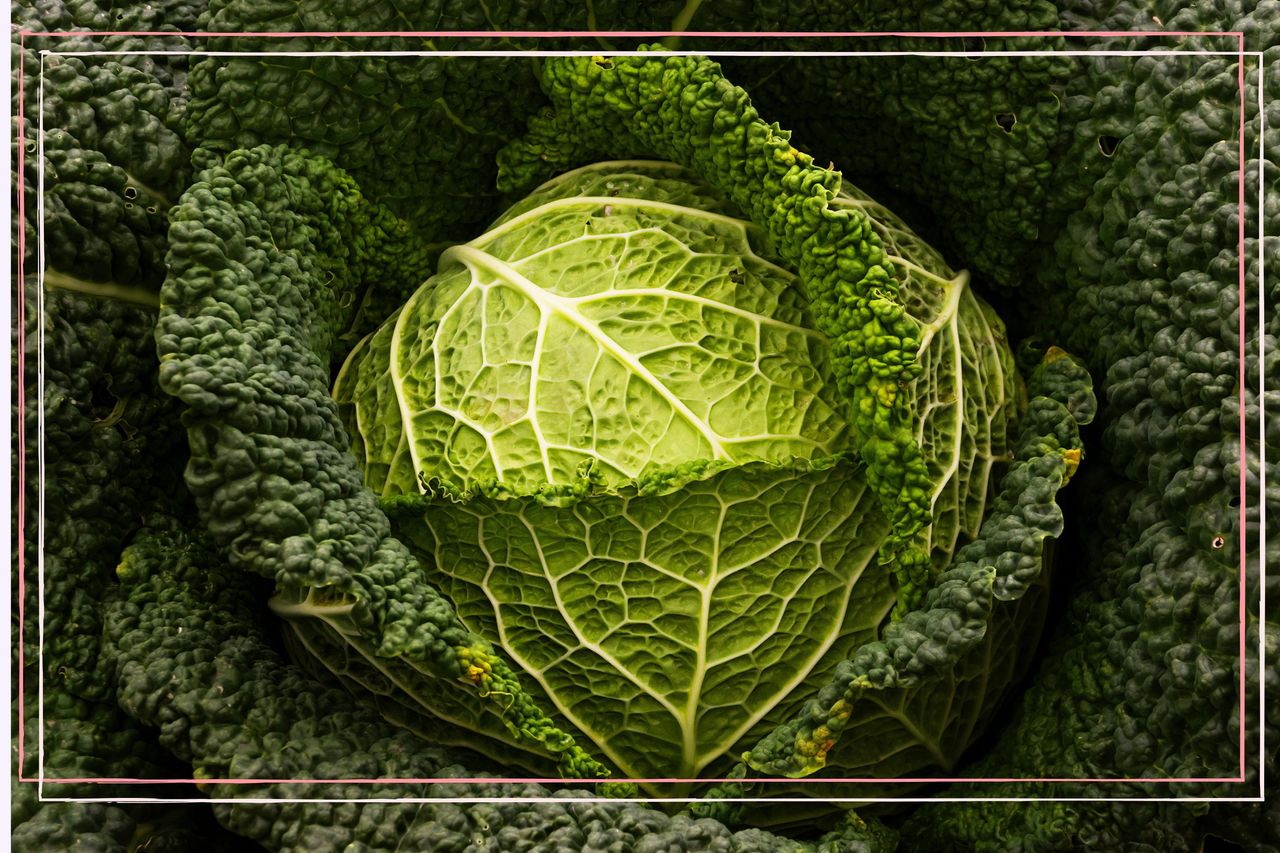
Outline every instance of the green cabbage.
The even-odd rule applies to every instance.
[[[723,195],[675,164],[616,160],[571,171],[541,186],[475,239],[444,251],[436,274],[349,355],[333,390],[366,481],[398,518],[397,533],[434,573],[468,628],[503,649],[528,677],[523,681],[568,730],[581,732],[607,764],[630,779],[727,774],[739,754],[794,715],[858,648],[879,638],[883,624],[920,603],[879,550],[891,531],[851,444],[845,404],[835,389],[828,337],[813,328],[804,294],[762,230],[743,218]],[[1026,400],[1000,320],[943,261],[882,207],[846,188],[830,204],[870,219],[898,278],[899,297],[919,329],[921,374],[911,387],[916,435],[933,485],[932,524],[918,536],[938,572],[950,563],[958,545],[976,538],[1000,467],[1011,459],[1012,428]],[[437,693],[391,661],[367,656],[359,662],[320,653],[334,671],[389,693],[404,719],[430,713],[493,735],[496,727],[440,704]],[[310,620],[298,637],[314,650],[328,647]]]

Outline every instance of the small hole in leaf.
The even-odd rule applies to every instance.
[[[154,206],[150,206],[146,208],[146,213],[153,214],[157,213],[157,208]]]
[[[1016,123],[1016,115],[1012,113],[1000,113],[995,115],[995,120],[998,126],[1007,133],[1011,132]]]
[[[614,65],[611,59],[603,57],[599,57],[594,60],[594,64],[605,70],[611,70],[614,66]]]
[[[967,54],[985,52],[985,38],[969,36],[962,39],[961,42],[962,50]],[[970,61],[976,61],[979,57],[969,56],[964,57]]]
[[[1229,501],[1229,506],[1233,508],[1238,508],[1240,504],[1240,499],[1238,495],[1232,497]]]
[[[131,186],[127,186],[124,191],[124,197],[128,199],[133,199],[137,197],[138,193],[137,189]]]
[[[1120,140],[1116,137],[1108,135],[1103,135],[1098,138],[1098,145],[1101,152],[1104,156],[1109,158],[1113,156],[1119,144]]]
[[[1220,550],[1225,547],[1226,541],[1222,534],[1214,537],[1211,543],[1212,548],[1216,550]]]
[[[37,143],[33,140],[26,142],[26,149],[27,153],[35,153],[37,150]]]

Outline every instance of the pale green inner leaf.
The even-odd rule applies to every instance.
[[[733,463],[828,456],[839,450],[846,426],[828,380],[825,338],[809,327],[791,274],[755,254],[750,222],[660,199],[577,195],[547,200],[442,255],[440,272],[356,352],[339,377],[336,397],[356,404],[355,428],[366,463],[366,483],[388,495],[422,490],[421,472],[457,496],[498,481],[516,495],[576,482],[588,471],[606,486],[617,486],[652,470],[705,460]]]
[[[400,528],[415,549],[432,556],[442,571],[442,583],[465,621],[499,642],[540,686],[561,713],[629,778],[692,777],[746,738],[776,724],[803,696],[800,684],[828,675],[831,667],[858,644],[872,639],[895,598],[886,573],[870,565],[888,527],[858,470],[846,464],[807,472],[754,463],[727,470],[668,495],[605,496],[566,507],[549,507],[531,499],[475,499],[465,504],[442,502]]]

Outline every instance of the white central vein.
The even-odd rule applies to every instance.
[[[469,245],[457,245],[445,251],[441,259],[442,266],[449,260],[458,260],[474,272],[479,268],[501,278],[502,282],[515,288],[531,301],[546,315],[559,315],[588,335],[602,350],[606,351],[647,384],[696,431],[707,441],[715,459],[728,461],[732,458],[722,445],[718,435],[639,360],[600,329],[599,325],[583,315],[572,301],[548,292],[499,259]]]
[[[959,307],[962,296],[968,291],[968,271],[961,271],[947,283],[949,290],[946,301],[933,321],[923,328],[919,351],[928,355],[930,346],[936,334],[945,328],[950,344],[950,370],[955,379],[953,404],[949,419],[953,440],[949,442],[950,452],[944,468],[934,483],[931,499],[931,510],[959,470],[962,459],[962,447],[965,431],[963,422],[965,407],[963,375],[963,352],[959,326]],[[926,417],[922,416],[918,421],[916,433],[918,442],[922,442]],[[929,411],[936,406],[931,403]]]

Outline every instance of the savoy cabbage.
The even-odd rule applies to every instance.
[[[874,639],[891,612],[916,603],[878,552],[891,530],[858,461],[835,386],[826,336],[815,330],[795,276],[774,260],[766,236],[709,187],[673,164],[626,161],[594,164],[559,176],[514,206],[478,238],[445,250],[437,274],[347,356],[334,387],[368,485],[395,506],[399,532],[477,632],[506,650],[555,706],[626,777],[695,777],[777,724],[855,648]],[[949,565],[957,542],[977,538],[998,467],[1010,461],[1010,427],[1026,407],[1002,324],[970,288],[887,212],[867,199],[844,191],[832,205],[867,215],[901,281],[899,292],[919,327],[921,374],[910,390],[924,463],[930,474],[933,522],[922,532],[939,571]]]

